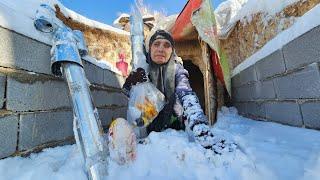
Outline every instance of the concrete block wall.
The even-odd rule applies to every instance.
[[[289,125],[316,129],[320,129],[320,51],[320,26],[318,26],[292,41],[268,56],[262,59],[233,77],[232,77],[233,104],[238,108],[239,113],[245,116],[258,119],[263,119]]]
[[[53,76],[50,71],[50,46],[4,28],[0,27],[0,142],[1,146],[0,151],[0,159],[13,155],[23,154],[49,146],[53,146],[73,142],[73,135],[72,126],[73,118],[72,109],[69,98],[69,93],[67,85],[62,78]],[[123,77],[111,71],[99,67],[87,61],[83,61],[85,72],[88,79],[91,83],[90,87],[94,103],[98,109],[101,121],[104,127],[108,127],[112,119],[119,117],[126,117],[127,102],[128,100],[126,96],[122,94],[120,89],[125,81]]]

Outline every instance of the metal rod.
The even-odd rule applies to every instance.
[[[74,131],[76,142],[83,156],[89,179],[92,180],[100,180],[107,179],[108,174],[107,169],[108,165],[107,158],[109,155],[107,144],[99,117],[97,109],[94,107],[90,92],[89,85],[84,72],[82,64],[81,56],[86,55],[88,51],[86,45],[82,32],[76,30],[72,30],[55,17],[55,12],[48,4],[41,4],[39,9],[37,10],[34,24],[36,29],[42,32],[47,33],[52,36],[51,65],[52,73],[57,76],[61,76],[63,75],[68,85],[73,107],[74,121]]]
[[[130,29],[132,57],[131,65],[132,65],[133,70],[135,70],[140,67],[141,68],[143,68],[148,74],[149,66],[147,62],[146,63],[146,58],[144,52],[144,30],[143,19],[140,11],[136,3],[132,8],[132,14],[130,17]]]
[[[79,65],[74,63],[70,63],[64,62],[62,64],[63,74],[67,82],[72,100],[74,116],[74,129],[77,142],[79,148],[82,152],[86,165],[88,172],[89,179],[98,180],[106,178],[108,174],[107,169],[108,164],[107,159],[109,153],[108,151],[107,144],[103,136],[103,131],[101,123],[99,119],[98,112],[96,108],[94,107],[90,93],[90,91],[85,74],[83,68]]]

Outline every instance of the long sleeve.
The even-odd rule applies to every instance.
[[[188,79],[189,75],[187,70],[185,70],[181,64],[177,64],[175,79],[176,81],[176,94],[183,108],[183,114],[186,118],[185,126],[186,124],[186,130],[188,134],[190,139],[200,144],[204,148],[213,150],[213,152],[217,154],[221,154],[225,151],[232,151],[237,147],[233,142],[228,142],[224,139],[220,137],[216,136],[212,133],[208,124],[208,120],[202,109],[200,105],[199,100],[195,93],[193,92]]]
[[[193,91],[189,83],[189,78],[188,80],[189,75],[187,70],[185,70],[181,64],[177,64],[175,78],[176,85],[176,89],[175,91],[178,98],[183,108],[183,114],[186,118],[187,120],[187,125],[190,130],[193,130],[193,127],[197,124],[208,124],[208,120],[203,111],[200,105],[199,100],[195,93]]]

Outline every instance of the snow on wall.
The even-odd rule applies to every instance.
[[[0,151],[0,159],[15,154],[25,154],[34,150],[38,150],[47,146],[54,146],[63,143],[71,143],[73,138],[72,123],[73,118],[71,105],[69,99],[69,91],[66,83],[61,79],[52,75],[50,65],[50,49],[51,41],[48,34],[42,33],[38,31],[34,28],[33,22],[36,10],[40,4],[44,2],[53,5],[56,3],[63,7],[58,1],[19,0],[0,0],[0,142],[1,146]],[[127,97],[121,93],[121,88],[125,78],[112,66],[107,62],[99,61],[89,56],[85,56],[83,62],[84,70],[91,85],[90,87],[93,100],[98,109],[101,121],[104,126],[107,126],[113,118],[126,116]],[[116,32],[109,28],[109,34]],[[90,21],[87,19],[79,19],[82,21]]]
[[[223,2],[219,5],[215,11],[215,14],[217,18],[217,22],[219,27],[218,30],[218,34],[221,36],[225,36],[228,32],[228,31],[232,29],[231,27],[234,26],[237,21],[251,20],[253,15],[260,12],[269,14],[271,16],[281,11],[286,7],[299,1],[300,0],[264,0],[266,1],[258,0],[228,0]]]
[[[320,73],[319,69],[320,45],[320,26],[316,19],[320,14],[320,5],[318,5],[301,17],[291,28],[284,31],[274,38],[259,51],[234,69],[232,80],[232,90],[233,94],[232,101],[242,115],[299,127],[306,128],[320,129],[319,116],[320,118]]]
[[[109,31],[122,35],[129,35],[129,32],[124,31],[113,27],[87,18],[65,7],[57,0],[0,0],[0,26],[9,29],[18,33],[39,41],[49,45],[51,45],[51,40],[49,35],[38,31],[34,28],[34,24],[33,24],[36,11],[40,5],[44,3],[49,5],[54,8],[54,5],[57,4],[60,8],[61,12],[67,17],[69,17],[76,21],[91,27]],[[118,73],[120,72],[114,69],[110,64],[106,63],[107,64],[101,66],[102,68],[110,70]],[[98,67],[103,62],[95,62]],[[91,58],[90,62],[95,63],[93,62],[98,60]]]
[[[218,34],[220,34],[220,47],[227,56],[232,70],[237,66],[255,53],[262,49],[266,44],[282,32],[290,27],[301,17],[320,3],[320,0],[310,0],[288,1],[283,0],[275,1],[255,1],[253,0],[249,1],[231,0],[223,3],[216,11],[217,23],[219,26]],[[304,18],[299,21],[307,21],[303,24],[312,23],[317,20],[313,19],[311,23],[309,19]],[[306,27],[299,27],[300,31],[307,28],[312,29],[312,27]],[[292,40],[299,36],[295,36],[290,40]],[[256,8],[254,5],[256,2]]]
[[[89,19],[65,7],[57,0],[0,0],[0,10],[1,14],[0,25],[11,30],[15,31],[19,33],[35,39],[46,44],[51,45],[51,41],[48,38],[46,34],[40,33],[35,29],[33,25],[33,21],[36,11],[40,5],[44,3],[49,5],[54,8],[54,5],[57,4],[60,8],[64,15],[84,24],[85,24],[94,28],[98,28],[115,32],[120,34],[129,35],[129,33],[120,29]]]
[[[234,69],[232,72],[232,77],[239,73],[243,70],[249,67],[255,63],[279,49],[288,43],[293,40],[312,29],[320,25],[320,22],[318,18],[320,17],[320,5],[317,5],[312,9],[301,17],[297,18],[296,22],[289,28],[285,30],[272,39],[258,51],[254,54],[245,60],[240,64],[236,67]]]

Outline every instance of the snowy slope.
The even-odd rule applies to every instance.
[[[248,156],[244,156],[242,153],[232,154],[226,154],[223,156],[214,156],[197,144],[188,142],[187,134],[182,131],[169,130],[159,133],[151,133],[147,140],[147,144],[139,144],[137,151],[137,159],[134,163],[124,166],[120,166],[113,162],[110,162],[109,173],[111,179],[173,179],[177,180],[182,179],[224,179],[228,180],[241,179],[247,180],[254,179],[320,179],[320,132],[318,131],[286,126],[268,122],[263,122],[255,121],[241,117],[236,114],[236,110],[232,108],[223,108],[223,112],[219,113],[218,121],[213,130],[235,140],[240,145],[242,150]],[[0,161],[0,179],[9,180],[72,179],[86,179],[80,154],[77,150],[75,145],[70,146],[58,147],[44,150],[44,152],[37,154],[33,154],[28,158],[17,157],[4,159]]]

